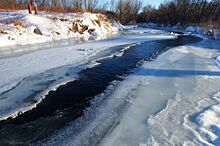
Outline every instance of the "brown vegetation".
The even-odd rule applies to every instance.
[[[68,12],[85,12],[85,11],[105,14],[108,18],[112,19],[119,20],[124,24],[128,24],[134,22],[144,23],[147,22],[152,22],[160,24],[175,25],[201,25],[209,27],[220,27],[220,0],[173,0],[165,1],[158,8],[148,5],[142,8],[142,0],[110,0],[110,3],[99,3],[104,1],[98,0],[40,0],[36,0],[38,7],[39,11],[48,11],[65,13]],[[27,9],[27,5],[29,2],[29,0],[0,0],[0,9],[8,10]],[[100,25],[98,19],[96,24]]]
[[[0,29],[0,34],[9,34],[6,32],[2,29]]]
[[[83,25],[81,21],[79,20],[75,20],[77,21],[74,21],[71,29],[69,29],[75,33],[78,32],[78,33],[82,34],[86,31],[88,30],[88,26],[87,25]]]
[[[140,0],[118,0],[118,1],[115,6],[115,11],[118,16],[118,17],[123,24],[124,24],[134,21],[132,20],[136,20],[139,12],[141,8],[142,4]]]
[[[143,11],[139,16],[139,22],[152,22],[164,24],[175,25],[179,24],[182,25],[187,25],[191,24],[213,26],[220,27],[220,1],[218,0],[170,0],[172,1],[168,1],[161,4],[158,9],[155,8],[150,5],[144,7]]]
[[[23,26],[22,22],[18,20],[14,20],[13,22],[14,26]]]
[[[41,11],[45,11],[60,12],[64,13],[69,12],[83,12],[87,11],[91,12],[95,11],[98,6],[98,1],[100,0],[72,0],[69,2],[66,0],[35,0],[38,5],[38,9]],[[29,5],[30,0],[0,0],[0,9],[9,10],[14,11],[12,10],[16,10],[27,9],[28,3]]]

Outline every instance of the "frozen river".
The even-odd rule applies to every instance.
[[[126,35],[112,39],[93,42],[88,42],[72,45],[56,46],[58,48],[38,49],[33,52],[27,52],[0,59],[0,64],[3,69],[0,73],[1,75],[0,113],[1,117],[0,128],[0,145],[27,145],[31,144],[48,145],[118,145],[151,145],[198,144],[203,142],[194,135],[194,139],[187,139],[188,136],[192,136],[195,132],[185,130],[192,125],[187,123],[190,111],[198,99],[191,96],[203,91],[204,87],[199,87],[205,83],[213,84],[215,80],[219,80],[220,74],[214,62],[207,62],[209,55],[216,52],[214,44],[213,49],[204,50],[193,44],[201,44],[208,47],[213,44],[203,41],[199,38],[192,36],[171,35],[168,32],[149,29],[138,28],[128,31]],[[171,134],[185,124],[186,125],[180,133],[174,133],[181,137],[167,139]],[[203,94],[205,96],[219,89],[215,86]],[[182,111],[182,115],[171,109],[171,107],[176,107],[176,110]],[[208,66],[196,65],[201,62],[210,64]],[[177,124],[175,128],[171,131],[171,126]],[[186,138],[179,135],[183,131]],[[186,98],[183,102],[179,102],[182,98]],[[186,103],[192,101],[191,105]],[[184,118],[183,121],[177,117]]]

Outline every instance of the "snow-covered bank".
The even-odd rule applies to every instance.
[[[220,118],[219,113],[219,94],[214,95],[215,98],[209,98],[214,93],[220,90],[220,71],[215,62],[215,58],[219,53],[220,45],[219,41],[206,40],[195,45],[191,45],[183,46],[172,49],[158,57],[155,61],[146,64],[140,67],[138,71],[128,77],[128,79],[122,83],[111,98],[126,98],[130,104],[129,106],[118,120],[117,124],[105,137],[100,145],[105,145],[109,146],[118,145],[140,145],[138,146],[157,145],[169,146],[172,145],[188,145],[192,146],[201,145],[219,145],[219,122]],[[136,85],[132,92],[122,96],[120,91],[126,86]],[[213,105],[215,107],[209,107]],[[201,111],[202,113],[198,115]]]
[[[69,13],[65,14],[53,13],[48,13],[42,12],[38,15],[29,15],[27,11],[23,10],[24,11],[8,12],[0,12],[0,46],[17,45],[23,45],[39,43],[47,42],[57,40],[71,38],[77,38],[77,37],[85,39],[94,39],[107,36],[117,32],[123,28],[121,24],[113,20],[108,19],[107,17],[101,14],[81,13]]]
[[[197,26],[190,26],[186,28],[185,31],[186,32],[192,34],[198,35],[209,38],[210,39],[220,40],[220,29],[214,28],[199,27]]]
[[[140,24],[141,27],[152,28],[156,29],[160,29],[169,31],[173,32],[172,31],[181,33],[194,35],[205,39],[209,39],[220,40],[220,30],[219,28],[211,27],[204,27],[193,25],[195,26],[189,26],[173,25],[175,26],[167,25],[161,25],[153,23],[149,23],[145,24]]]
[[[59,48],[53,48],[45,50],[41,50],[20,56],[8,58],[0,59],[0,98],[0,116],[2,120],[10,116],[15,116],[19,113],[32,109],[43,97],[34,102],[28,103],[25,100],[32,92],[39,88],[40,81],[45,81],[42,77],[42,73],[48,71],[45,77],[48,81],[53,80],[59,80],[62,74],[65,74],[68,69],[64,67],[64,71],[55,69],[68,65],[72,67],[83,66],[88,63],[93,59],[97,57],[97,54],[103,51],[107,51],[110,47],[127,44],[136,43],[147,41],[174,38],[175,36],[168,34],[164,32],[164,34],[141,35],[129,35],[125,37],[110,40],[94,42]],[[88,65],[93,65],[92,62]],[[57,70],[53,72],[50,70]],[[150,28],[149,31],[153,31]],[[30,89],[28,87],[34,87]],[[14,108],[8,108],[12,106]]]
[[[216,61],[216,63],[219,67],[220,69],[220,56],[216,57],[215,63]]]
[[[211,146],[211,145],[215,145],[216,146],[220,145],[220,109],[220,104],[216,104],[215,102],[216,105],[209,107],[201,112],[196,118],[195,120],[198,125],[200,126],[198,130],[201,135],[205,137],[205,140],[201,141],[204,143]],[[217,103],[219,103],[220,96],[220,92],[218,92],[212,96],[213,100],[216,100]]]

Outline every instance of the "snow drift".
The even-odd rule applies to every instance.
[[[42,12],[38,15],[29,15],[27,11],[18,11],[14,12],[0,12],[0,46],[17,45],[23,45],[39,43],[48,42],[50,41],[71,38],[82,38],[86,40],[90,39],[94,39],[107,36],[117,32],[123,28],[121,24],[113,20],[108,19],[105,15],[100,14],[84,13],[69,13],[65,14],[53,13],[48,13]]]

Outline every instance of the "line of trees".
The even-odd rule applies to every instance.
[[[75,12],[84,11],[95,12],[99,12],[112,15],[116,18],[118,19],[124,24],[134,21],[135,21],[142,7],[142,5],[141,0],[110,0],[110,2],[105,2],[104,4],[102,0],[35,0],[35,1],[38,5],[38,9],[41,10],[47,11],[68,12]],[[0,9],[7,9],[11,10],[22,9],[26,9],[27,5],[29,2],[29,0],[0,0]]]
[[[77,12],[81,11],[98,12],[109,14],[120,20],[122,24],[126,24],[134,22],[151,22],[163,24],[167,24],[174,25],[178,24],[183,25],[192,24],[211,23],[219,26],[220,22],[220,0],[167,0],[162,3],[157,9],[151,5],[147,5],[143,7],[142,2],[144,0],[108,0],[111,2],[105,3],[101,0],[36,0],[37,4],[38,4],[39,10],[49,11],[66,12]],[[13,9],[11,10],[17,9],[26,8],[27,4],[30,0],[0,0],[0,9]]]
[[[92,12],[99,8],[99,0],[35,0],[35,1],[38,5],[39,9],[44,10],[49,10],[47,11],[53,10],[51,11],[65,12],[78,11],[88,11]],[[25,9],[27,5],[29,2],[29,0],[0,0],[0,9],[7,9],[12,10],[21,9]]]
[[[170,0],[172,1],[167,1],[161,4],[157,9],[154,7],[150,5],[145,6],[143,9],[142,13],[139,14],[138,22],[151,22],[163,24],[167,24],[174,25],[178,24],[182,25],[193,24],[199,24],[210,23],[215,24],[215,25],[220,27],[220,0]]]

